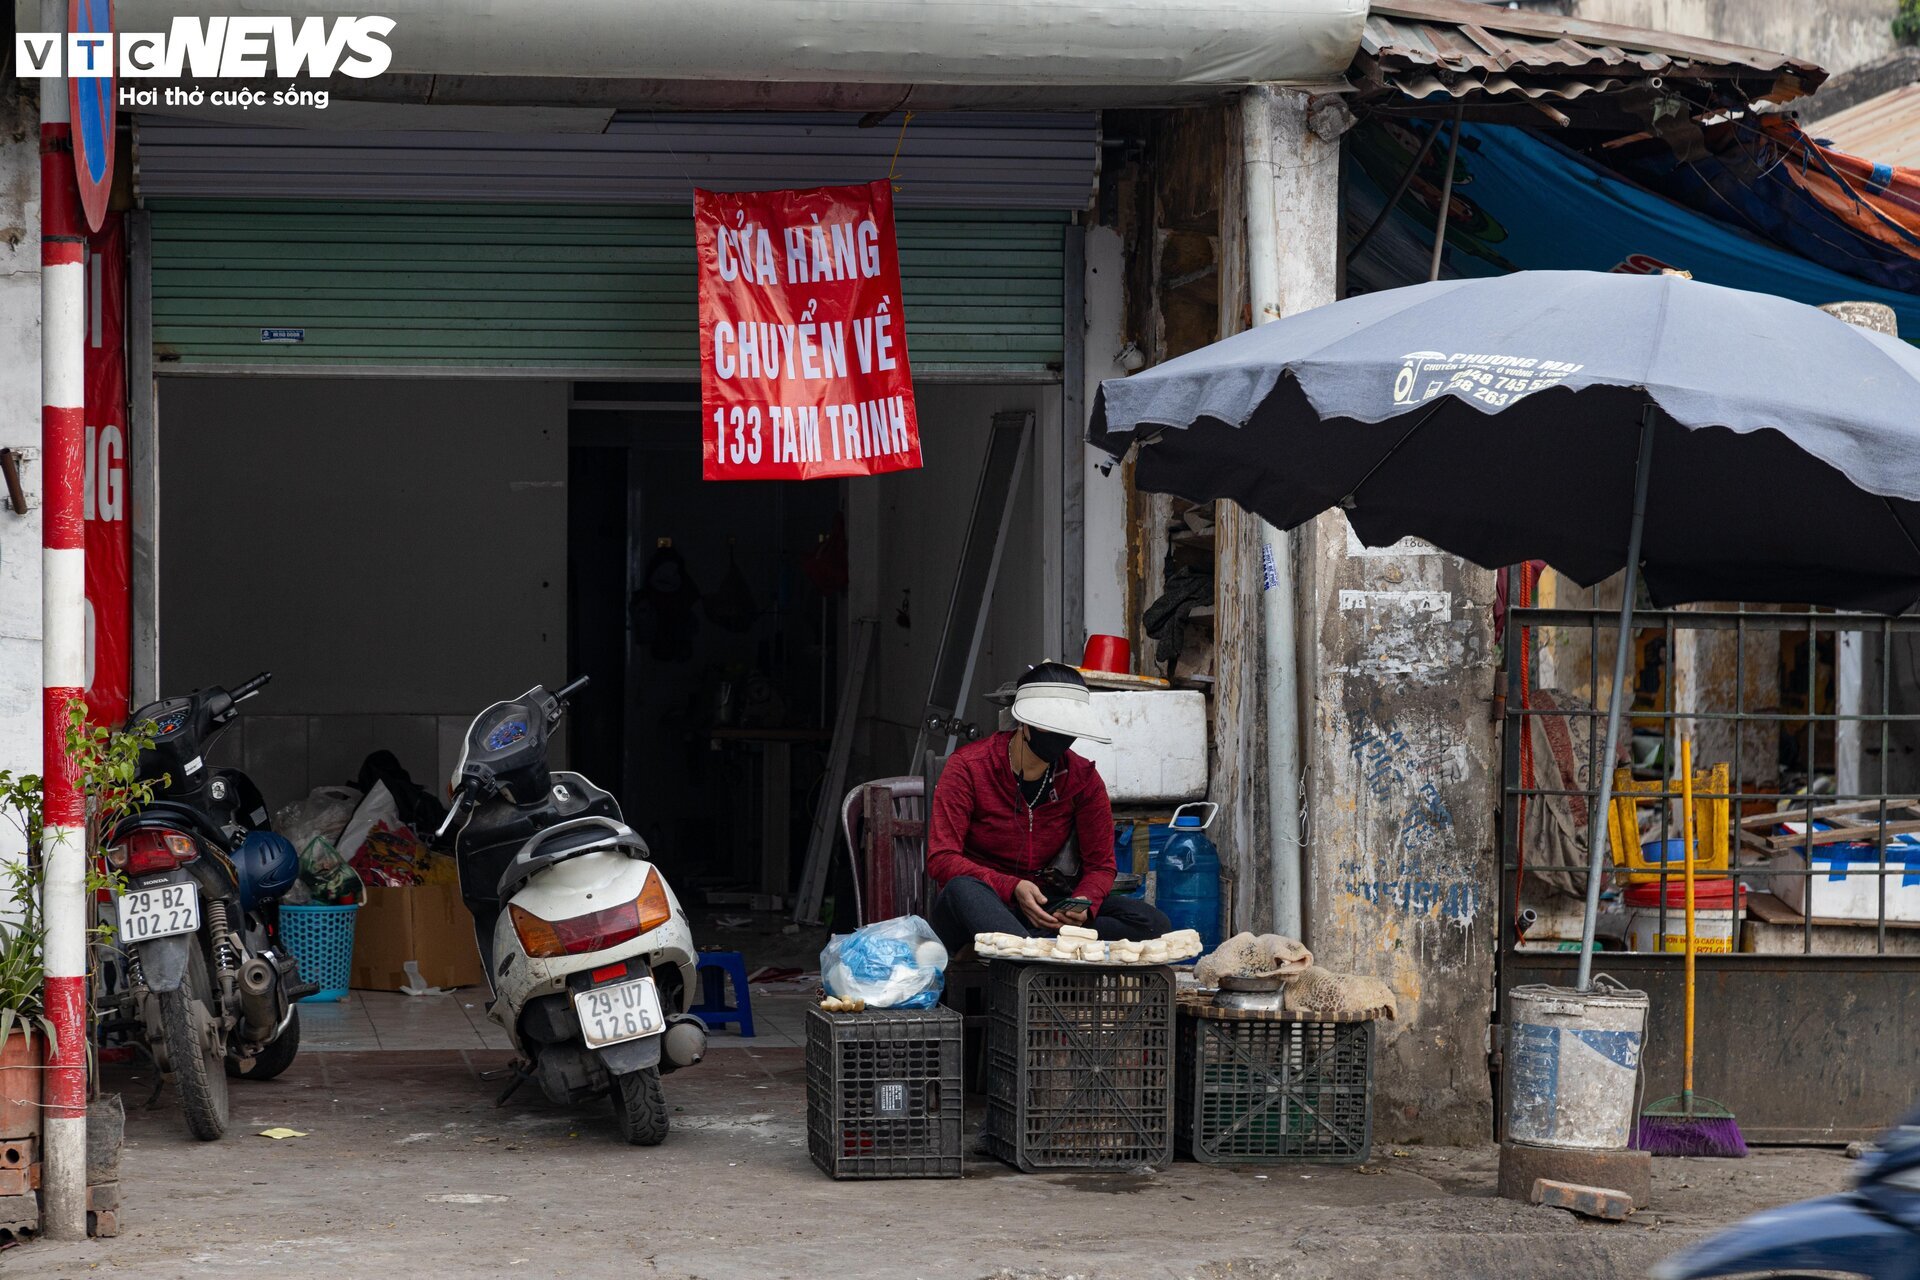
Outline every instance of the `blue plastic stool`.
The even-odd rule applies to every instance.
[[[732,1022],[736,1024],[743,1039],[755,1036],[751,1011],[748,980],[743,955],[738,952],[700,952],[698,956],[697,973],[701,983],[702,1003],[691,1010],[711,1029],[721,1023]],[[725,1004],[725,979],[731,976],[735,1005]]]

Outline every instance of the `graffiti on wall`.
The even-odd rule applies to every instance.
[[[1449,838],[1455,823],[1444,801],[1430,761],[1419,756],[1406,734],[1390,720],[1379,721],[1362,709],[1349,712],[1348,753],[1358,768],[1360,787],[1373,802],[1392,817],[1394,836],[1391,849],[1375,860],[1349,859],[1338,865],[1344,893],[1374,905],[1384,905],[1409,915],[1435,917],[1466,924],[1479,914],[1482,892],[1474,876],[1453,866]]]

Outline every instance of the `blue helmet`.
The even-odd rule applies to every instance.
[[[248,833],[232,854],[243,908],[249,911],[282,898],[295,883],[300,870],[298,854],[290,840],[273,832],[256,830]]]

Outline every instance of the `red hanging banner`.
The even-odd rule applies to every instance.
[[[84,445],[84,584],[88,622],[85,701],[93,722],[117,727],[130,711],[130,649],[131,627],[129,497],[127,468],[127,372],[124,338],[127,258],[124,215],[108,212],[99,231],[89,237],[86,252],[86,305]]]
[[[906,346],[891,184],[879,181],[860,186],[740,193],[695,192],[703,398],[703,474],[707,480],[801,480],[877,474],[922,466],[912,382]]]

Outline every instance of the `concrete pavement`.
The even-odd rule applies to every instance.
[[[597,1276],[975,1280],[984,1276],[1122,1278],[1534,1276],[1629,1277],[1696,1235],[1755,1209],[1837,1189],[1849,1162],[1829,1150],[1774,1151],[1746,1161],[1658,1161],[1655,1205],[1614,1226],[1494,1198],[1493,1149],[1381,1148],[1368,1166],[1221,1169],[1183,1163],[1146,1175],[1021,1175],[990,1159],[972,1158],[959,1182],[832,1183],[807,1158],[802,1051],[734,1044],[665,1082],[674,1130],[661,1149],[621,1146],[606,1108],[556,1109],[525,1091],[501,1109],[493,1105],[505,1052],[487,1048],[312,1052],[278,1082],[234,1082],[232,1132],[219,1144],[187,1139],[170,1089],[147,1111],[144,1070],[116,1069],[109,1083],[129,1099],[120,1237],[81,1244],[34,1243],[0,1254],[0,1275],[173,1277],[254,1274],[306,1277]],[[307,1132],[304,1138],[271,1141],[256,1132],[280,1124]]]

